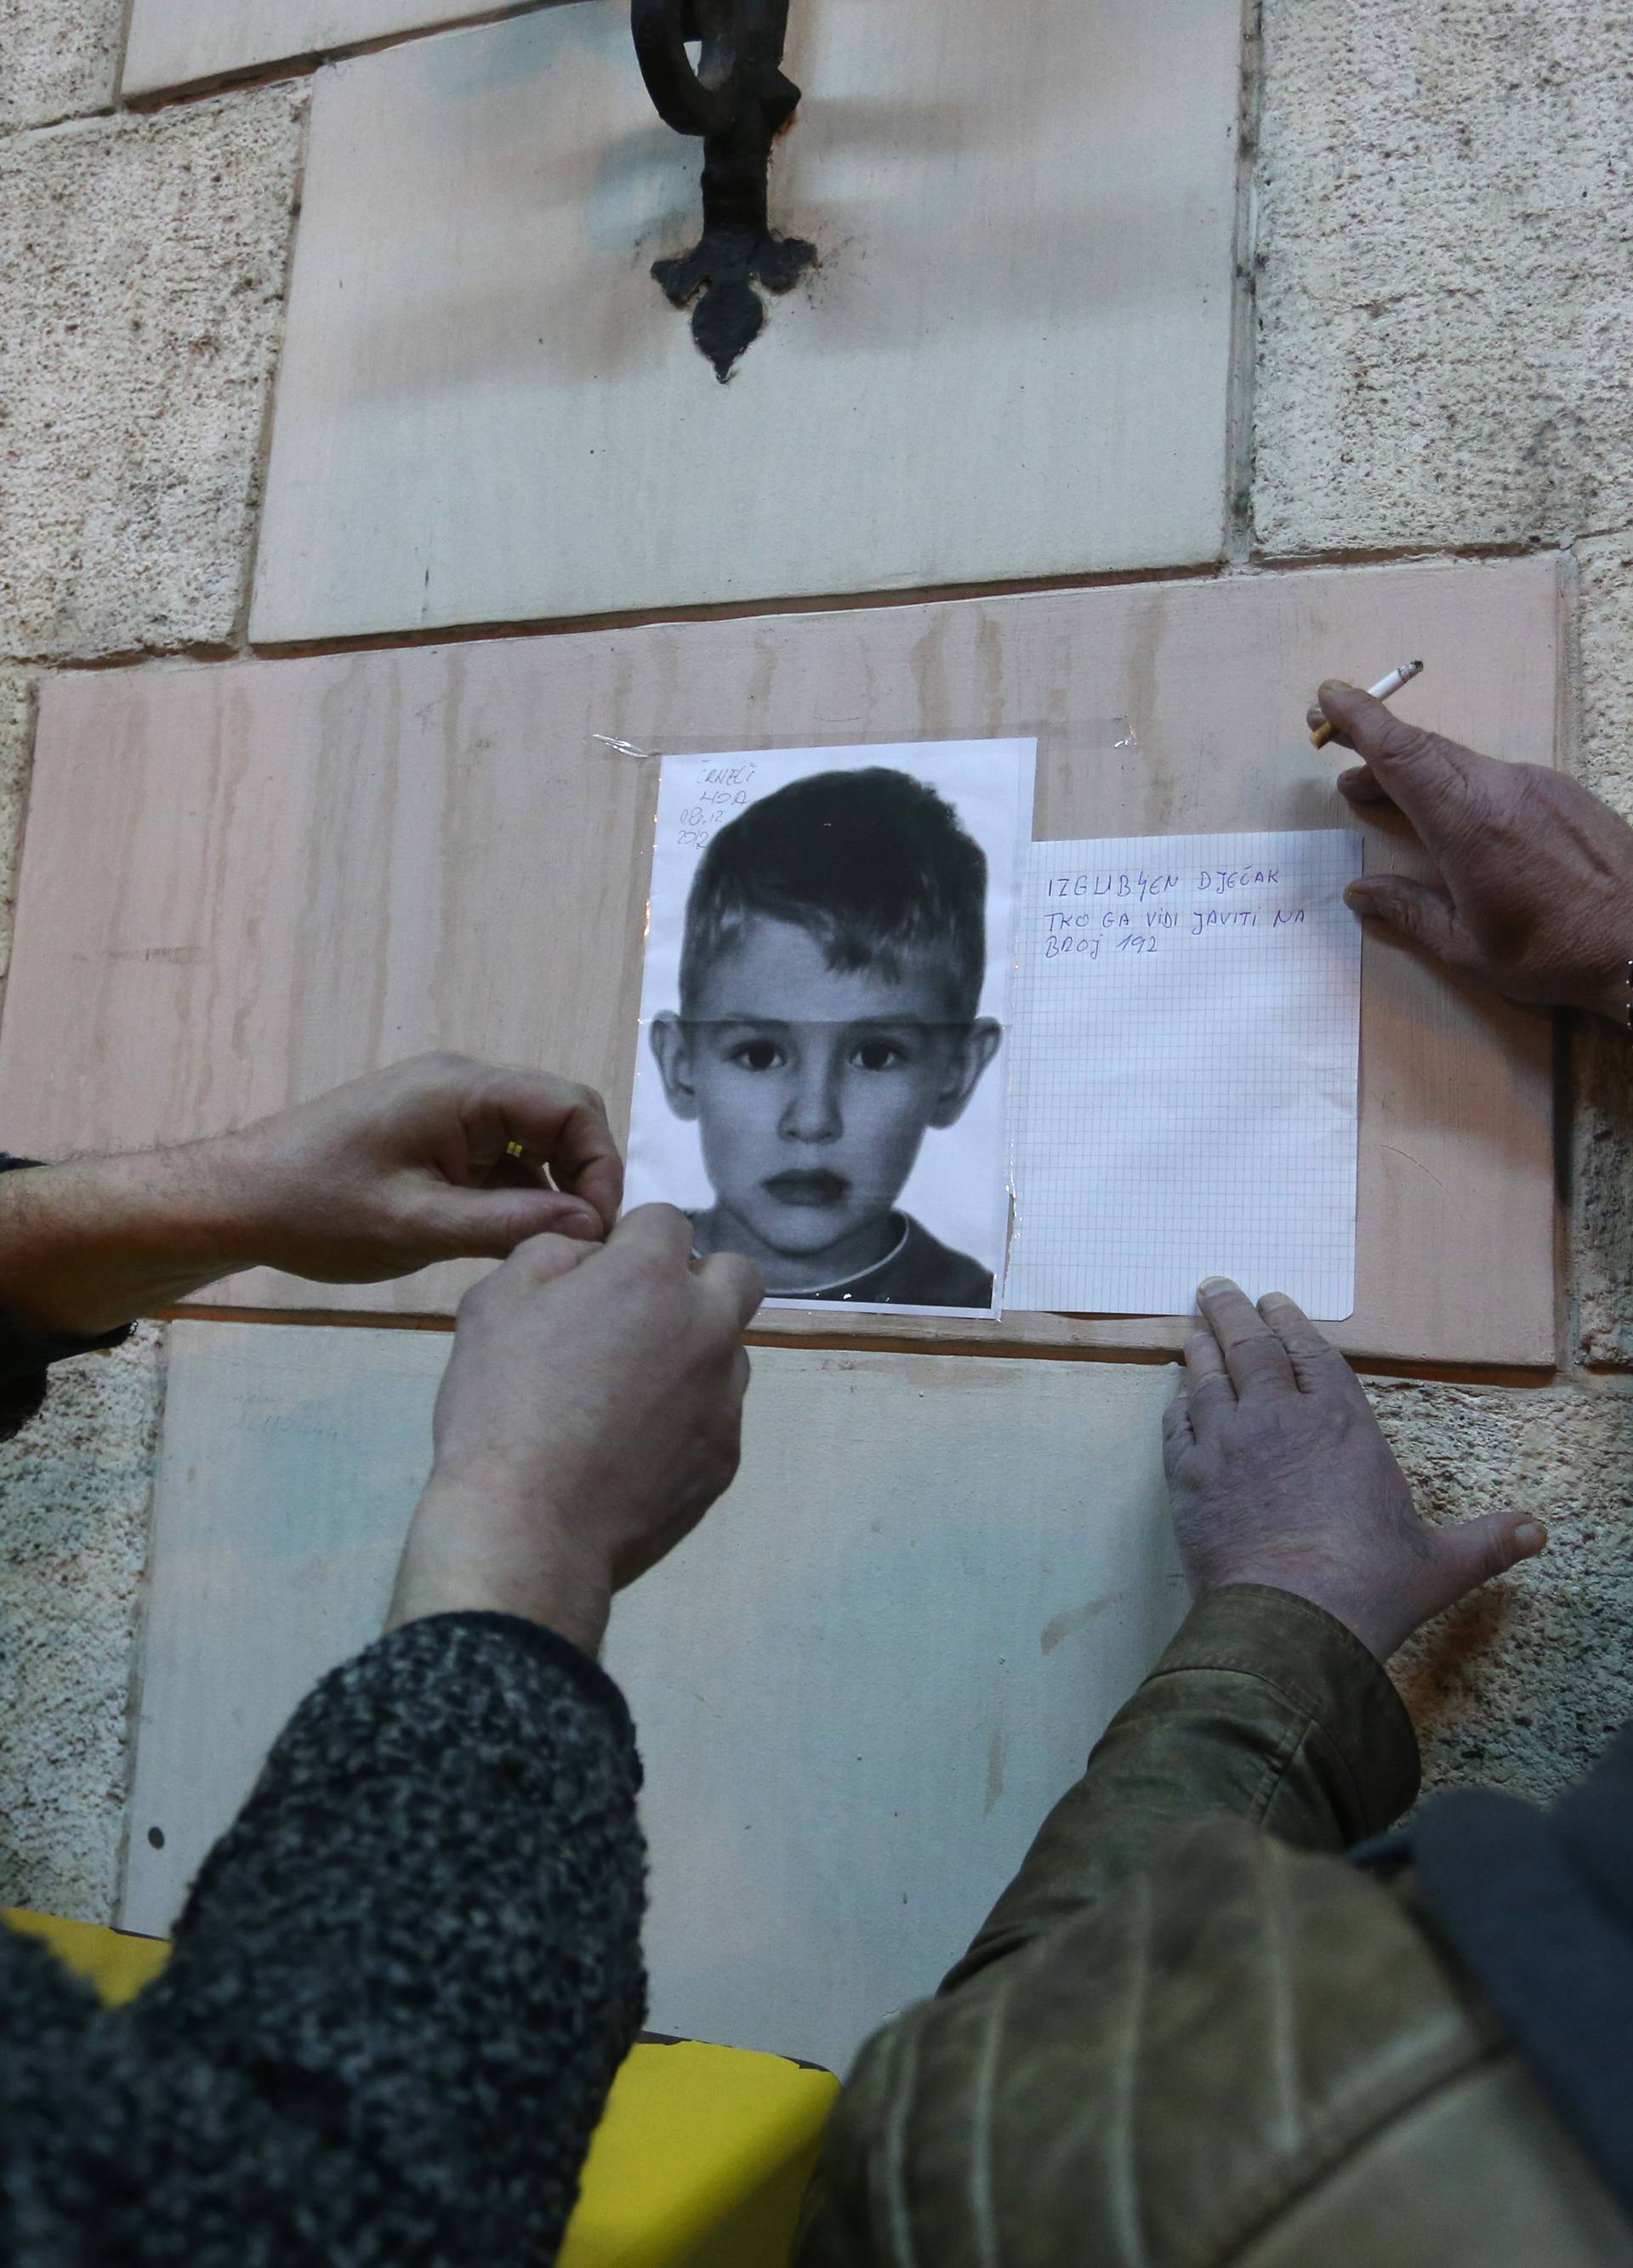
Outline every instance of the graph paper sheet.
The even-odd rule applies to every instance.
[[[1336,831],[1095,840],[1032,844],[1019,926],[1010,1094],[1015,1222],[1004,1307],[1082,1313],[1187,1314],[1200,1280],[1211,1273],[1234,1276],[1252,1296],[1285,1290],[1318,1319],[1341,1320],[1354,1309],[1361,932],[1341,893],[1362,869],[1360,834]]]

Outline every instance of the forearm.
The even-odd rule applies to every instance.
[[[326,1680],[291,1720],[241,1815],[201,1869],[166,1974],[85,2053],[41,2051],[0,2148],[0,2197],[29,2192],[39,2249],[0,2253],[34,2264],[79,2258],[92,2230],[108,2257],[252,2268],[292,2259],[390,2259],[406,2268],[459,2258],[518,2267],[555,2257],[582,2155],[643,2012],[639,1765],[623,1702],[601,1672],[559,1641],[505,1618],[460,1616],[398,1631]]]
[[[123,1156],[78,1160],[0,1175],[0,1314],[20,1329],[47,1339],[98,1337],[256,1260],[245,1224],[250,1212],[228,1142],[213,1141]]]
[[[1415,1796],[1419,1760],[1410,1719],[1378,1661],[1331,1616],[1286,1592],[1245,1585],[1223,1587],[1201,1599],[1154,1671],[1106,1730],[1081,1779],[1050,1814],[1019,1873],[943,1988],[950,1990],[1096,1903],[1155,1860],[1177,1834],[1211,1816],[1238,1815],[1297,1848],[1341,1850],[1396,1818]]]

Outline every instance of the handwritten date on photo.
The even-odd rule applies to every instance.
[[[1279,868],[1272,866],[1200,869],[1189,880],[1179,873],[1135,870],[1049,877],[1041,957],[1047,961],[1067,956],[1095,961],[1105,952],[1137,956],[1156,953],[1165,935],[1198,938],[1210,931],[1292,927],[1305,923],[1307,909],[1303,904],[1218,904],[1239,891],[1279,887]],[[1208,895],[1216,901],[1206,907],[1164,902],[1184,888],[1187,897]]]
[[[750,801],[749,790],[758,769],[753,763],[734,766],[710,766],[706,771],[695,801],[679,814],[677,840],[681,848],[706,849],[715,831]]]

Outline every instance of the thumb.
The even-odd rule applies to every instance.
[[[438,1191],[424,1209],[418,1224],[428,1243],[434,1242],[444,1257],[506,1258],[520,1243],[543,1234],[590,1245],[601,1243],[604,1226],[596,1210],[581,1197],[544,1188],[503,1188],[479,1189],[449,1187]]]
[[[1425,1586],[1422,1620],[1442,1612],[1473,1590],[1523,1561],[1538,1556],[1546,1547],[1548,1533],[1534,1516],[1509,1510],[1436,1530],[1433,1540],[1434,1569]]]
[[[1377,922],[1445,961],[1459,959],[1464,940],[1461,925],[1450,897],[1426,883],[1403,877],[1381,875],[1359,878],[1344,890],[1345,902],[1362,918]]]

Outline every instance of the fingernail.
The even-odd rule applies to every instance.
[[[1526,1521],[1519,1524],[1513,1532],[1513,1542],[1523,1556],[1533,1556],[1541,1550],[1548,1540],[1546,1528],[1535,1521]]]
[[[1230,1292],[1238,1288],[1233,1280],[1221,1276],[1215,1276],[1202,1280],[1199,1286],[1199,1295]]]
[[[1318,697],[1329,692],[1341,694],[1351,693],[1358,689],[1347,681],[1328,679],[1322,681],[1318,689]]]

